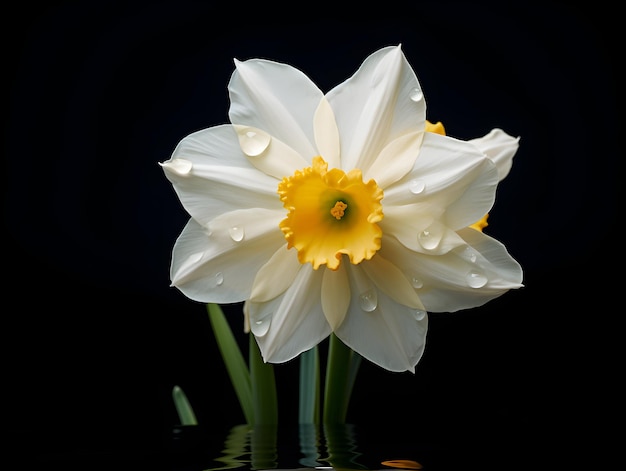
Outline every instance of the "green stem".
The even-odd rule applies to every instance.
[[[320,376],[319,367],[319,354],[317,346],[311,349],[302,353],[300,357],[299,386],[299,424],[315,424],[319,422],[319,402],[320,398],[319,385]]]
[[[254,413],[254,425],[268,425],[277,424],[278,420],[278,403],[273,365],[263,361],[261,354],[254,335],[250,332],[249,337],[249,361]]]
[[[354,352],[337,338],[335,334],[331,334],[328,355],[325,388],[323,418],[325,424],[344,424],[346,420],[347,411],[356,375],[360,362],[360,356]]]

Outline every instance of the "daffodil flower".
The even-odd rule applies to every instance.
[[[237,61],[228,87],[231,103],[229,111],[230,122],[190,134],[177,145],[170,159],[161,164],[190,219],[172,248],[171,283],[193,301],[224,304],[245,301],[244,310],[265,362],[278,363],[289,361],[334,333],[345,345],[372,362],[390,371],[413,371],[424,351],[429,312],[449,312],[476,307],[522,285],[522,269],[502,245],[475,226],[493,207],[497,184],[508,172],[519,142],[499,129],[472,142],[451,138],[426,120],[426,105],[422,89],[400,46],[390,46],[371,54],[352,77],[325,94],[303,73],[289,65],[261,59]]]

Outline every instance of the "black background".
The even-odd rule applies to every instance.
[[[617,306],[612,300],[624,277],[612,274],[623,252],[617,227],[622,149],[617,146],[621,114],[616,61],[617,22],[606,8],[578,8],[553,2],[485,4],[416,2],[354,7],[337,17],[329,7],[313,3],[282,9],[259,4],[216,5],[211,2],[156,2],[58,2],[21,7],[5,15],[3,84],[6,95],[4,162],[4,384],[7,427],[19,460],[39,459],[40,464],[105,457],[110,461],[168,456],[169,434],[178,421],[169,395],[174,384],[182,386],[195,406],[199,421],[225,430],[243,420],[211,333],[205,309],[168,286],[170,251],[187,218],[158,163],[168,159],[177,142],[189,133],[228,121],[227,84],[237,59],[260,57],[288,63],[302,70],[325,92],[349,77],[369,54],[384,46],[400,44],[424,88],[430,121],[443,121],[449,135],[469,140],[497,127],[522,138],[511,173],[500,185],[487,232],[502,241],[524,268],[524,287],[472,311],[432,315],[426,352],[414,375],[390,373],[364,361],[358,376],[348,421],[380,425],[383,430],[406,430],[405,439],[459,445],[473,463],[496,452],[506,468],[577,459],[596,448],[593,417],[608,417],[595,392],[610,397],[616,372],[607,375],[602,368],[610,361],[608,336]],[[282,424],[295,423],[297,401],[296,362],[277,367]],[[242,325],[240,305],[225,307],[235,330]]]

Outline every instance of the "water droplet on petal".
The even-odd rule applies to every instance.
[[[415,289],[419,289],[423,287],[423,281],[419,278],[414,276],[413,278],[412,276],[411,283],[412,285]]]
[[[242,151],[247,155],[253,157],[259,156],[261,154],[267,149],[271,141],[271,136],[267,133],[258,129],[247,127],[242,127],[237,129],[237,133]]]
[[[238,242],[242,241],[244,237],[244,230],[242,226],[234,226],[229,229],[229,234],[233,241]]]
[[[423,180],[415,179],[409,183],[409,189],[412,194],[419,194],[423,192],[425,188],[425,183]]]
[[[477,259],[477,256],[475,252],[469,247],[465,247],[464,251],[463,252],[464,257],[466,257],[471,263],[475,263]]]
[[[223,273],[219,272],[209,279],[209,287],[214,288],[223,284],[224,280]]]
[[[360,295],[359,299],[360,301],[360,305],[363,310],[367,312],[371,312],[375,310],[377,306],[377,292],[373,289],[369,289]]]
[[[487,276],[483,273],[476,270],[471,270],[466,276],[466,280],[468,284],[471,288],[480,288],[486,285],[488,280]]]
[[[254,335],[260,337],[264,336],[268,331],[270,327],[272,319],[272,313],[266,313],[263,317],[258,319],[251,323],[251,330]]]
[[[442,237],[441,231],[432,229],[426,229],[419,233],[417,237],[420,244],[424,249],[428,250],[432,250],[438,247]]]
[[[411,100],[415,102],[419,102],[423,97],[423,93],[421,89],[417,87],[416,87],[411,90],[410,95],[409,95]]]
[[[186,176],[190,174],[192,170],[193,166],[192,162],[186,159],[179,158],[175,158],[167,161],[160,165],[178,175],[182,176]]]
[[[414,309],[413,311],[412,309],[412,314],[415,319],[415,320],[420,321],[424,319],[427,313],[426,311],[419,309]]]

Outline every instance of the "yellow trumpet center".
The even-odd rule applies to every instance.
[[[356,264],[369,259],[380,249],[381,243],[382,231],[377,224],[383,218],[382,203],[383,193],[374,180],[363,182],[361,170],[356,169],[346,172],[335,168],[328,171],[328,165],[321,156],[313,157],[312,166],[295,172],[292,176],[283,178],[278,187],[278,194],[288,212],[287,217],[279,225],[288,243],[288,248],[296,247],[300,263],[310,262],[315,270],[325,263],[329,269],[335,270],[339,267],[343,253],[347,255],[351,263]]]

